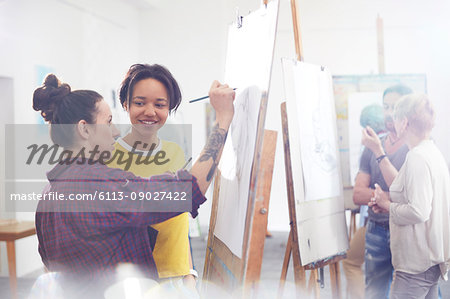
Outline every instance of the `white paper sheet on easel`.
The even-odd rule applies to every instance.
[[[239,91],[235,100],[235,113],[224,148],[221,160],[219,164],[219,170],[221,171],[219,199],[215,229],[215,234],[237,257],[242,258],[242,249],[245,226],[245,220],[249,195],[250,178],[255,146],[258,114],[261,97],[261,91],[256,86]]]
[[[323,69],[319,66],[299,62],[290,64],[294,87],[294,98],[287,97],[287,105],[290,116],[295,118],[295,127],[289,129],[298,131],[299,147],[291,150],[292,165],[296,172],[301,167],[303,173],[304,189],[304,201],[338,197],[341,192],[340,174],[337,147],[337,138],[331,75],[327,69]],[[301,194],[295,198],[302,198]]]
[[[278,6],[278,1],[270,1],[266,8],[263,7],[252,13],[242,18],[242,27],[238,28],[236,24],[229,25],[225,73],[225,82],[235,88],[245,88],[251,86],[257,86],[262,90],[267,91],[270,79],[274,47]]]
[[[287,102],[287,113],[289,128],[290,153],[293,178],[293,185],[296,209],[298,236],[302,266],[337,255],[346,251],[348,247],[348,242],[342,186],[342,181],[340,175],[340,162],[338,158],[337,145],[336,119],[331,79],[331,75],[327,69],[314,65],[287,59],[283,59],[283,78]]]
[[[250,177],[255,149],[256,135],[261,98],[263,92],[268,92],[273,58],[279,1],[270,1],[267,6],[243,17],[242,27],[238,28],[235,23],[229,26],[229,30],[224,82],[236,89],[235,113],[223,152],[219,168],[222,172],[218,205],[214,235],[220,239],[231,251],[237,258],[242,258],[242,252],[250,184]]]

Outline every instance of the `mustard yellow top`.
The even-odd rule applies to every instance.
[[[189,232],[189,224],[188,213],[184,213],[160,223],[150,226],[158,231],[155,247],[153,252],[153,256],[157,267],[158,274],[160,278],[166,278],[189,275],[192,267],[188,234]],[[169,141],[161,140],[158,146],[146,146],[150,151],[145,151],[135,150],[122,139],[118,139],[114,146],[113,159],[108,166],[129,171],[138,176],[145,177],[162,174],[169,171],[174,172],[182,168],[185,163],[185,159],[184,152],[178,144]]]

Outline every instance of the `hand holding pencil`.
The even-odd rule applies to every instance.
[[[189,103],[193,103],[201,101],[209,98],[209,95],[208,95],[206,96],[205,96],[191,100],[190,99]],[[233,90],[235,90],[238,88],[233,88]]]
[[[234,107],[233,102],[235,98],[235,91],[226,84],[222,84],[215,80],[212,84],[209,92],[210,102],[214,109],[216,113],[216,119],[220,127],[228,129],[228,127],[232,120],[234,115]]]

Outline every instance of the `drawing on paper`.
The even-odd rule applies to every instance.
[[[258,115],[261,96],[261,92],[259,88],[255,86],[243,90],[236,95],[235,104],[235,113],[223,151],[222,157],[218,167],[221,172],[219,198],[215,230],[215,234],[237,257],[242,258],[242,248],[249,193],[251,171],[252,167],[256,137]]]
[[[297,228],[301,259],[302,265],[322,260],[339,254],[346,251],[348,247],[348,241],[340,174],[340,161],[338,160],[336,122],[331,76],[326,68],[297,61],[283,59],[283,69],[289,131],[290,153],[292,169],[293,188],[296,205]]]
[[[301,160],[297,165],[302,165],[304,188],[304,197],[306,201],[323,199],[336,197],[340,195],[341,190],[340,185],[340,174],[338,169],[337,148],[337,144],[334,119],[334,102],[331,81],[331,76],[327,70],[321,70],[318,66],[303,64],[294,65],[292,70],[295,89],[295,93],[294,98],[288,99],[288,107],[296,107],[289,112],[296,118],[296,127],[292,129],[298,130],[299,146],[300,153],[294,152],[291,154],[300,156]]]

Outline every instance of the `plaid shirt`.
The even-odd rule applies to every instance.
[[[142,212],[141,207],[131,206],[138,211],[130,212],[124,212],[122,205],[128,201],[114,202],[117,212],[107,212],[92,210],[94,202],[83,202],[79,204],[76,212],[54,212],[61,202],[40,200],[36,217],[36,229],[39,242],[39,252],[46,267],[51,271],[56,271],[79,277],[83,277],[85,281],[98,282],[102,279],[108,279],[119,263],[131,263],[138,267],[144,276],[155,279],[158,277],[152,254],[149,238],[148,228],[150,224],[158,223],[180,214],[180,212]],[[195,218],[199,207],[206,199],[200,191],[195,178],[185,171],[178,171],[176,175],[167,175],[157,176],[147,179],[137,177],[131,173],[111,168],[101,164],[88,165],[84,164],[58,165],[46,175],[51,183],[43,193],[56,192],[63,194],[93,194],[100,189],[105,192],[122,192],[126,196],[132,192],[162,190],[168,191],[183,188],[192,194],[192,208],[191,213]],[[67,211],[68,206],[64,205],[65,210],[59,211]],[[79,212],[80,207],[86,212]],[[178,184],[183,181],[189,183],[183,184]],[[140,204],[146,201],[136,201]]]

